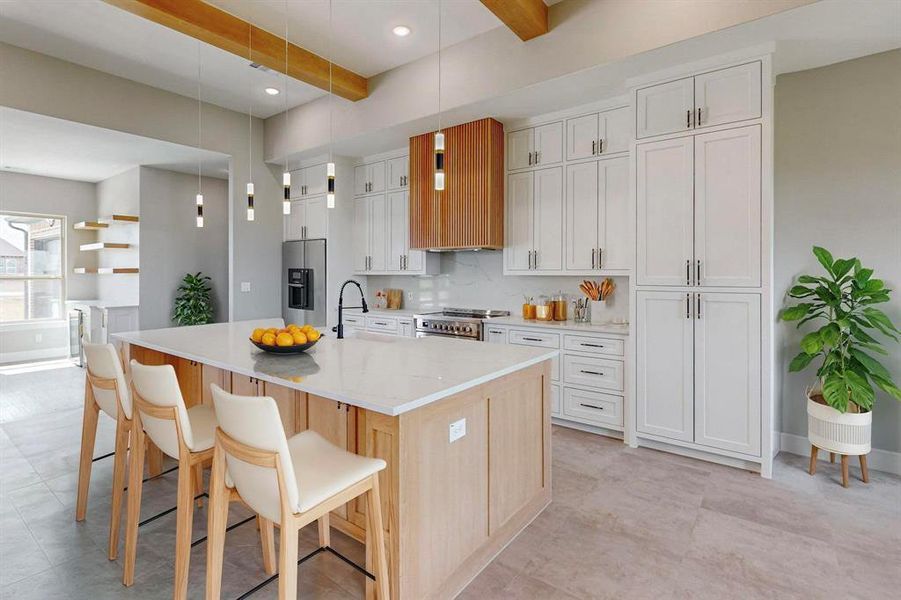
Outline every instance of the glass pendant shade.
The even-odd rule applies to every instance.
[[[195,198],[196,206],[196,227],[201,229],[204,225],[203,216],[203,203],[204,199],[202,194],[198,193]]]
[[[247,184],[247,208],[246,217],[247,221],[254,221],[254,184],[251,182]]]
[[[283,199],[283,214],[288,216],[291,212],[290,196],[291,180],[291,176],[290,172],[285,171],[283,174],[283,186],[284,190]]]
[[[441,191],[445,189],[444,159],[445,137],[443,133],[439,131],[435,135],[435,168],[434,189],[437,191]]]
[[[332,161],[327,164],[327,208],[335,208],[335,165]]]

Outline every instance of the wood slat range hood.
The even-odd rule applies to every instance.
[[[502,123],[490,118],[480,120],[444,129],[445,139],[445,190],[434,191],[435,158],[434,153],[434,131],[410,138],[409,166],[410,178],[410,232],[411,248],[423,250],[457,250],[502,249],[504,242],[504,131]]]

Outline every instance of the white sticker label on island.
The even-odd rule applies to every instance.
[[[465,436],[466,434],[466,418],[457,420],[449,425],[449,442],[452,443]]]

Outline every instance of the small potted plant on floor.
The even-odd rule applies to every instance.
[[[189,273],[185,275],[178,289],[179,294],[175,299],[174,305],[173,320],[180,326],[205,324],[212,323],[214,313],[211,288],[209,284],[211,278],[199,272],[195,274]]]
[[[780,314],[781,320],[797,322],[798,329],[809,323],[817,328],[806,334],[800,341],[801,352],[790,362],[789,372],[801,371],[818,358],[817,382],[807,390],[808,434],[812,446],[811,473],[815,470],[816,448],[842,454],[843,482],[847,485],[847,455],[865,455],[870,452],[872,414],[876,393],[874,387],[901,401],[901,390],[893,381],[889,372],[872,354],[887,354],[880,339],[898,342],[899,331],[886,314],[874,306],[889,301],[891,290],[886,288],[883,281],[873,277],[873,269],[863,268],[858,258],[836,259],[825,249],[815,246],[812,251],[825,271],[825,276],[802,275],[787,294],[798,301],[785,307]],[[866,463],[862,458],[861,465],[864,470]]]

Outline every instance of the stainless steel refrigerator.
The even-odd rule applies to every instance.
[[[286,323],[307,324],[321,327],[326,325],[326,239],[284,242],[282,257],[282,314]]]

